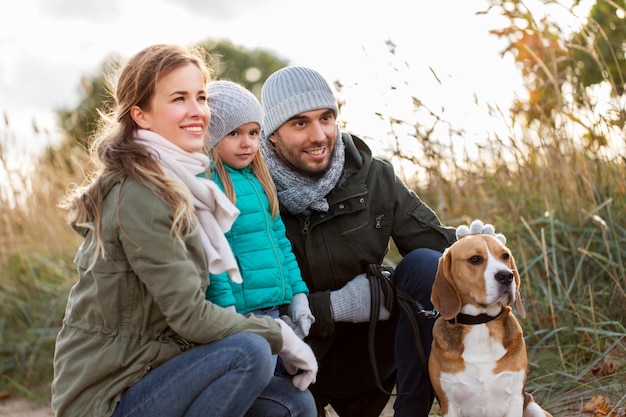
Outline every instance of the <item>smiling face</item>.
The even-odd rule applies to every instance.
[[[146,129],[158,134],[182,149],[189,152],[201,152],[203,148],[203,142],[208,126],[210,115],[206,97],[206,86],[203,74],[196,65],[190,63],[171,71],[158,81],[154,95],[148,109],[142,109],[136,106],[131,109],[131,115],[135,121],[142,129]]]
[[[336,119],[333,110],[327,109],[319,109],[298,114],[287,121],[276,130],[268,139],[274,143],[276,155],[298,172],[310,176],[320,176],[325,172],[329,165],[337,139]]]

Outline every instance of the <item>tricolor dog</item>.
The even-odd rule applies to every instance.
[[[431,297],[435,309],[441,314],[434,324],[432,349],[429,359],[429,371],[432,384],[444,417],[541,417],[552,416],[541,408],[525,390],[525,385],[528,360],[522,329],[509,306],[514,304],[522,319],[526,316],[519,293],[520,279],[511,251],[505,246],[504,235],[481,234],[472,223],[471,230],[466,225],[457,229],[457,241],[445,251],[440,259]]]

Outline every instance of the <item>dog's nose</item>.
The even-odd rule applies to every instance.
[[[504,285],[509,285],[513,280],[513,274],[511,271],[507,270],[499,270],[495,275],[495,280]]]

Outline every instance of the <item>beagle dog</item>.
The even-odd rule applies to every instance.
[[[430,300],[440,315],[434,324],[432,350],[429,359],[429,376],[444,417],[546,417],[551,415],[542,409],[525,390],[528,359],[522,330],[509,305],[513,303],[521,317],[526,317],[520,296],[520,279],[512,254],[506,246],[504,236],[477,232],[472,223],[472,233],[466,225],[457,229],[457,241],[445,251],[439,262]]]

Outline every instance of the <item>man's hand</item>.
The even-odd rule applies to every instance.
[[[506,237],[501,233],[495,234],[495,226],[489,224],[485,224],[480,220],[477,219],[472,222],[470,226],[464,225],[459,226],[456,230],[456,234],[457,240],[467,235],[472,234],[486,234],[491,235],[495,237],[501,241],[506,244]]]
[[[370,282],[365,274],[360,274],[347,283],[343,288],[330,292],[330,298],[331,308],[334,320],[338,322],[366,322],[370,320],[371,310],[371,299]],[[385,308],[385,301],[381,291],[379,316],[379,320],[385,320],[389,319],[390,315],[389,311]]]

